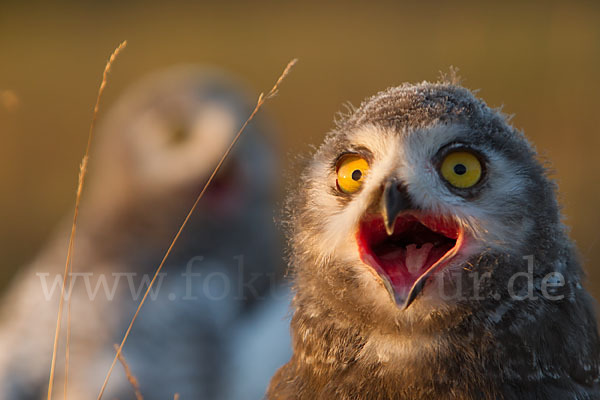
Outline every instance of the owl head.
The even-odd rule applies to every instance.
[[[82,205],[82,226],[94,234],[95,242],[111,244],[106,252],[133,255],[136,264],[153,266],[152,258],[164,253],[165,245],[169,243],[234,137],[254,108],[253,97],[248,96],[245,86],[221,71],[195,66],[175,66],[154,73],[142,79],[124,92],[99,120],[90,158],[89,188],[85,190]],[[197,255],[236,267],[234,256],[242,254],[248,275],[255,269],[262,272],[276,268],[276,228],[272,226],[274,197],[277,185],[273,122],[263,113],[252,121],[215,176],[186,226],[186,234],[182,236],[170,258],[170,263],[183,265]]]
[[[391,328],[430,329],[432,324],[457,323],[460,317],[480,310],[495,309],[504,301],[512,301],[531,284],[539,291],[543,279],[556,291],[568,291],[579,278],[579,270],[561,222],[553,184],[525,136],[510,125],[507,117],[498,110],[492,109],[466,89],[450,81],[434,83],[406,84],[376,94],[341,118],[311,159],[295,185],[303,190],[295,191],[290,202],[292,265],[297,275],[297,306],[306,297],[319,298],[319,304],[333,304],[348,319]],[[531,270],[533,276],[529,282],[522,274]]]
[[[115,203],[137,202],[140,206],[155,207],[168,205],[180,208],[182,212],[191,205],[190,201],[198,194],[237,132],[254,107],[244,86],[221,71],[192,66],[176,66],[149,75],[124,92],[102,121],[95,137],[97,143],[91,158],[93,175],[90,199],[105,208],[112,208]],[[264,196],[273,191],[275,179],[274,170],[275,159],[272,145],[269,138],[272,128],[264,118],[259,117],[250,126],[214,180],[199,211],[207,216],[216,215],[220,218],[242,210],[241,206],[256,197]]]

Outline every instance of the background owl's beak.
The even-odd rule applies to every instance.
[[[384,221],[385,228],[388,235],[392,235],[394,230],[394,224],[398,215],[402,212],[413,208],[413,204],[407,191],[405,186],[396,179],[391,179],[385,184],[381,200],[381,211]]]

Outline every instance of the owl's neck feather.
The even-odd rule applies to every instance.
[[[342,314],[315,291],[303,290],[301,286],[294,301],[295,311],[292,323],[294,354],[290,362],[280,369],[273,379],[268,394],[269,399],[496,399],[596,398],[590,394],[599,396],[597,380],[598,374],[598,343],[593,312],[585,290],[574,293],[575,299],[559,304],[521,304],[517,307],[508,303],[500,305],[513,322],[490,319],[488,311],[466,315],[456,325],[433,334],[418,334],[399,331],[382,333],[375,327],[357,322]]]

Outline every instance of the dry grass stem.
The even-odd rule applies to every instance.
[[[136,378],[132,373],[130,368],[126,361],[126,359],[121,352],[118,356],[119,360],[123,366],[128,380],[135,392],[136,400],[144,400],[140,390],[139,384]],[[115,350],[118,350],[119,346],[115,343],[114,346]]]
[[[87,166],[94,128],[98,113],[100,101],[107,82],[107,77],[113,62],[126,45],[126,41],[124,41],[114,51],[108,61],[104,70],[101,84],[99,88],[88,135],[88,139],[84,156],[81,163],[76,194],[74,214],[71,229],[60,297],[54,341],[48,388],[47,400],[51,400],[52,395],[57,353],[64,302],[64,296],[70,269],[75,236],[81,196],[87,170]],[[69,296],[67,331],[66,353],[65,366],[64,399],[66,399],[67,394],[69,349],[70,323],[70,308],[71,292]]]
[[[163,267],[175,244],[199,203],[207,189],[220,169],[222,165],[245,129],[266,101],[276,95],[279,86],[288,74],[297,61],[297,59],[293,59],[288,64],[276,82],[272,89],[268,92],[266,96],[262,93],[260,94],[255,107],[253,111],[241,127],[227,149],[222,156],[189,211],[167,250],[144,294],[132,318],[107,374],[98,396],[96,400],[101,400],[114,367],[136,319],[155,281]]]

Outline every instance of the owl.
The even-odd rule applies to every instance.
[[[237,131],[254,108],[241,84],[221,73],[186,65],[157,72],[125,92],[98,128],[91,158],[89,187],[84,190],[74,251],[72,283],[65,293],[71,297],[71,329],[68,398],[72,400],[96,398],[114,355],[113,343],[119,343],[148,284],[190,207]],[[273,222],[273,203],[276,186],[276,159],[268,120],[259,116],[246,131],[209,188],[175,246],[131,332],[123,353],[145,399],[172,399],[176,391],[184,399],[226,399],[230,388],[229,367],[233,362],[232,332],[259,310],[278,279],[279,236]],[[71,220],[70,215],[39,255],[17,275],[4,297],[0,323],[0,399],[20,400],[46,398],[54,331]],[[136,398],[119,365],[111,376],[104,398]],[[64,337],[57,358],[54,398],[63,398]],[[275,367],[260,379],[267,382]]]
[[[593,301],[582,285],[583,274],[573,243],[569,240],[556,198],[556,188],[532,146],[500,111],[491,108],[452,78],[433,83],[405,84],[378,93],[342,117],[306,165],[289,200],[287,221],[294,288],[292,330],[293,356],[273,377],[268,392],[268,399],[599,399],[599,342]]]

